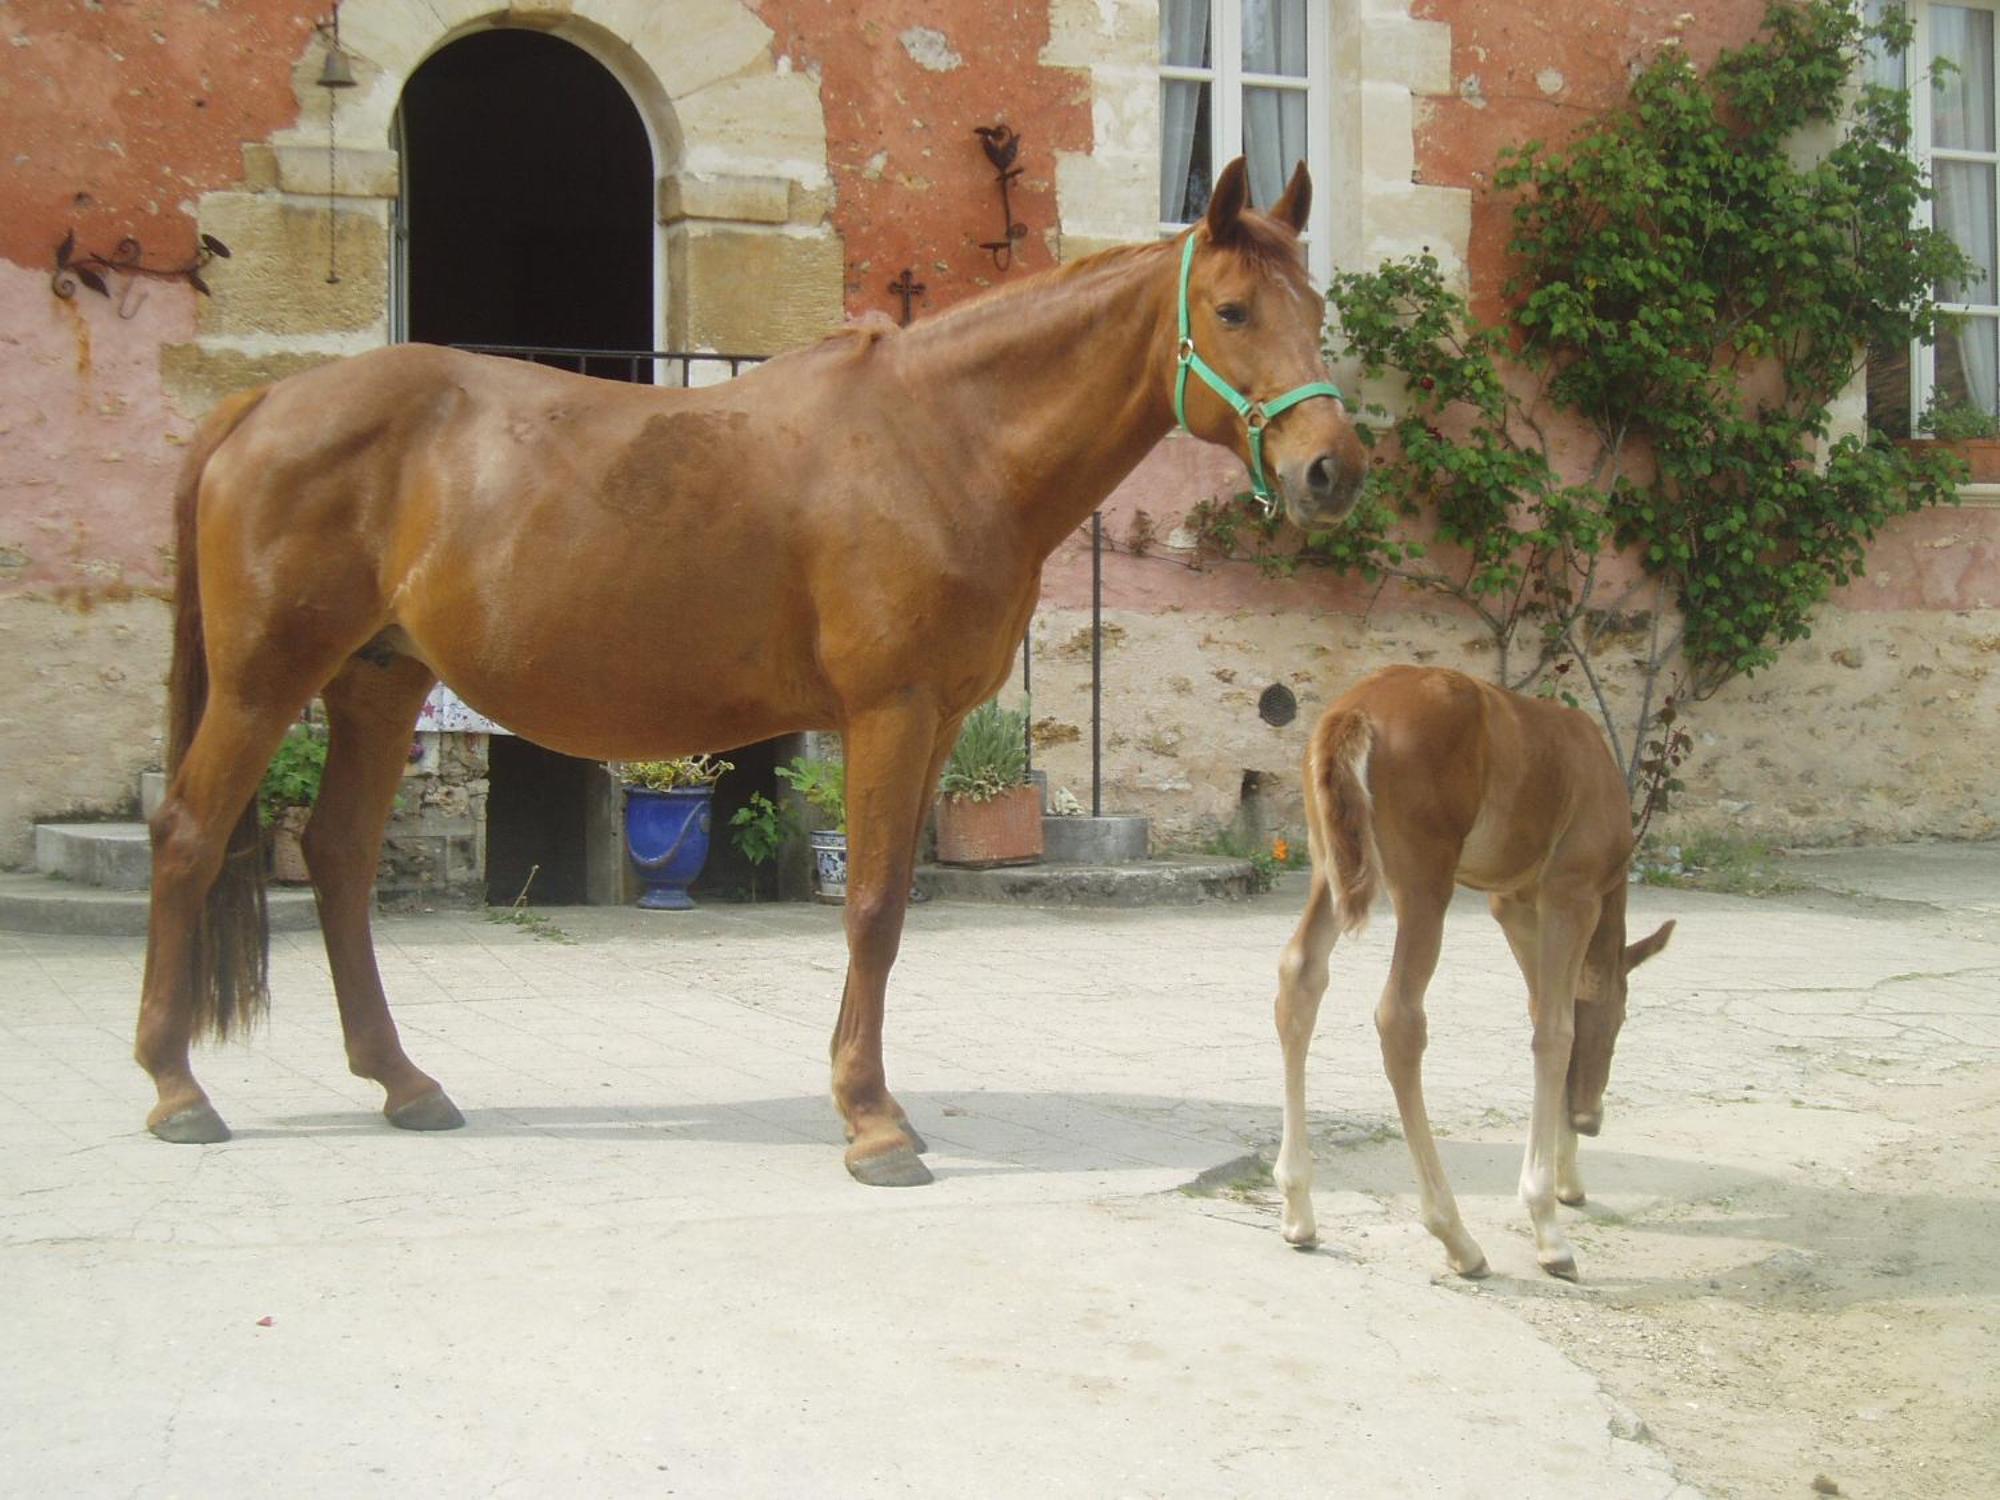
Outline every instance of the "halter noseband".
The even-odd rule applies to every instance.
[[[1191,335],[1188,293],[1196,236],[1191,232],[1186,239],[1179,278],[1177,371],[1175,383],[1175,415],[1181,430],[1189,430],[1185,415],[1185,390],[1190,369],[1245,420],[1248,433],[1253,491],[1268,516],[1276,509],[1277,500],[1266,478],[1262,455],[1264,432],[1269,422],[1296,404],[1316,396],[1345,401],[1337,386],[1327,381],[1307,382],[1265,403],[1244,397],[1195,352]]]

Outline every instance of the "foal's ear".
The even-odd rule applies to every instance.
[[[1312,201],[1312,184],[1306,164],[1302,159],[1297,164],[1284,192],[1270,210],[1271,217],[1289,225],[1296,232],[1302,232],[1306,226]]]
[[[1235,235],[1240,215],[1248,202],[1247,170],[1244,157],[1238,156],[1225,167],[1215,183],[1207,211],[1206,221],[1210,242],[1219,245],[1227,242]]]
[[[1652,935],[1626,947],[1623,958],[1623,966],[1628,973],[1661,951],[1667,944],[1675,928],[1675,921],[1670,919],[1661,925]]]

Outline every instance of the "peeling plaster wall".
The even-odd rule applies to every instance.
[[[664,338],[681,346],[770,351],[813,338],[847,315],[900,310],[887,283],[907,265],[925,285],[919,315],[1062,258],[1156,233],[1158,139],[1157,0],[1055,0],[1019,7],[924,7],[911,0],[427,0],[345,0],[342,27],[361,85],[340,99],[333,185],[343,282],[325,284],[327,94],[317,89],[319,4],[272,0],[206,4],[14,0],[0,11],[0,132],[11,166],[0,190],[0,823],[0,865],[24,858],[33,817],[122,807],[156,753],[169,579],[168,496],[187,431],[218,396],[387,339],[388,212],[397,186],[388,128],[403,81],[438,45],[481,25],[534,25],[585,46],[628,86],[659,158]],[[1968,835],[1994,829],[1992,642],[2000,639],[2000,508],[1971,506],[1893,526],[1810,642],[1700,710],[1686,821],[1720,820],[1793,839]],[[1318,577],[1273,583],[1240,566],[1191,572],[1173,530],[1189,505],[1243,487],[1233,459],[1178,437],[1165,442],[1106,508],[1114,538],[1129,540],[1142,509],[1156,536],[1149,557],[1112,556],[1114,805],[1155,814],[1166,833],[1195,837],[1235,817],[1243,770],[1267,772],[1266,814],[1277,818],[1314,708],[1369,666],[1405,658],[1482,666],[1477,632],[1423,600]],[[1487,190],[1497,144],[1531,135],[1556,140],[1620,92],[1632,60],[1681,28],[1698,59],[1749,33],[1762,0],[1725,0],[1684,23],[1681,4],[1587,0],[1554,13],[1520,0],[1343,0],[1333,22],[1336,158],[1317,186],[1336,200],[1335,260],[1354,267],[1429,246],[1489,303],[1502,279],[1506,210]],[[1088,558],[1071,544],[1049,563],[1037,640],[1036,710],[1058,778],[1074,783],[1086,743],[1070,640],[1088,597]],[[144,302],[57,301],[47,289],[53,247],[73,225],[85,250],[137,234],[152,261],[179,261],[207,231],[239,252],[209,267],[213,301],[177,284],[143,283]],[[1000,234],[999,194],[971,127],[1005,121],[1024,136],[1012,212],[1029,230],[1005,274],[977,244]],[[1280,732],[1255,719],[1255,693],[1268,680],[1295,687],[1300,720]]]

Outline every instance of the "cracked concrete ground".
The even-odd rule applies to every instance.
[[[890,1080],[932,1147],[933,1187],[869,1192],[843,1175],[824,1062],[844,962],[836,911],[802,906],[548,913],[568,943],[461,912],[382,917],[380,961],[410,1051],[465,1108],[466,1131],[420,1138],[386,1128],[374,1089],[346,1076],[323,956],[312,933],[274,940],[274,1017],[250,1045],[204,1052],[196,1066],[237,1137],[220,1147],[166,1147],[140,1128],[151,1090],[128,1056],[143,948],[136,940],[0,934],[0,1288],[0,1470],[14,1494],[1176,1495],[1653,1496],[1805,1494],[1818,1477],[1855,1496],[2000,1493],[1992,1352],[2000,1289],[1991,1268],[2000,1133],[2000,845],[1828,853],[1790,862],[1815,891],[1766,900],[1636,889],[1633,928],[1679,917],[1674,946],[1637,976],[1601,1139],[1583,1146],[1590,1205],[1566,1214],[1585,1280],[1573,1289],[1540,1277],[1513,1186],[1530,1090],[1521,981],[1475,898],[1455,909],[1432,999],[1427,1091],[1466,1218],[1495,1266],[1487,1283],[1455,1281],[1421,1226],[1370,1021],[1393,919],[1339,949],[1310,1074],[1323,1250],[1286,1250],[1260,1173],[1233,1163],[1276,1142],[1279,1062],[1269,1017],[1275,958],[1296,917],[1302,882],[1242,905],[1117,912],[1003,910],[938,902],[914,909],[889,1000]]]

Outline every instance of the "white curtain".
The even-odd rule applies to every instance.
[[[1305,91],[1246,86],[1243,92],[1243,148],[1249,169],[1252,204],[1266,209],[1279,197],[1295,164],[1307,155],[1307,96]],[[1242,63],[1246,72],[1304,78],[1307,72],[1306,0],[1243,0]]]
[[[1163,140],[1160,218],[1167,223],[1189,222],[1205,206],[1208,186],[1208,151],[1200,151],[1200,182],[1191,180],[1196,163],[1197,133],[1208,126],[1202,106],[1207,83],[1192,80],[1164,79],[1162,97]],[[1200,67],[1209,65],[1210,0],[1161,0],[1161,61],[1176,66]]]
[[[1953,65],[1933,75],[1932,151],[1962,150],[1988,152],[1994,150],[1994,52],[1993,11],[1935,4],[1929,16],[1932,57]],[[1959,245],[1976,267],[1965,282],[1947,282],[1938,288],[1940,300],[1979,305],[1996,304],[1995,169],[1990,163],[1934,159],[1934,222]],[[1953,336],[1939,338],[1938,394],[1956,395],[1987,413],[2000,410],[2000,346],[1992,319],[1972,318]],[[1955,346],[1958,369],[1944,367]]]

